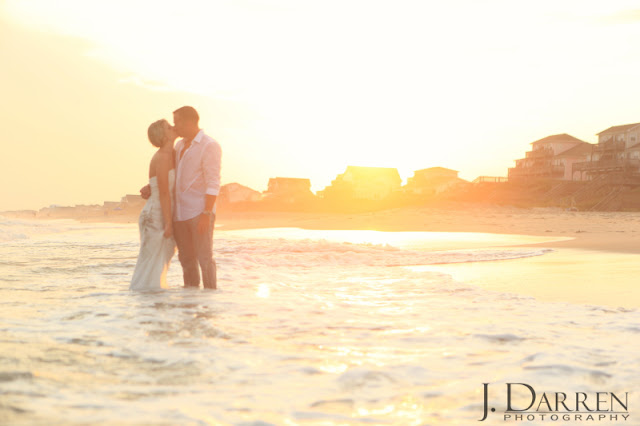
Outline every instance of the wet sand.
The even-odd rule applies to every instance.
[[[539,247],[551,248],[553,252],[537,257],[505,261],[425,266],[425,270],[435,270],[452,275],[455,279],[497,291],[509,291],[552,302],[566,302],[631,309],[640,307],[640,288],[637,283],[640,275],[640,212],[576,212],[550,208],[522,209],[503,207],[473,207],[465,209],[402,209],[372,213],[335,215],[289,214],[283,216],[276,214],[242,214],[219,221],[222,229],[280,226],[299,227],[309,229],[370,229],[386,231],[477,232],[499,234],[513,234],[539,236],[549,241],[533,243]],[[527,245],[516,242],[517,246]]]
[[[483,262],[427,266],[419,268],[426,271],[435,271],[451,275],[454,279],[487,289],[503,292],[510,292],[530,296],[542,301],[553,302],[565,302],[607,307],[613,309],[636,309],[640,304],[640,291],[637,284],[640,273],[640,256],[632,253],[620,253],[568,248],[557,248],[553,251],[542,256],[496,262]]]

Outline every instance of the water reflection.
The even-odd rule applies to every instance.
[[[270,294],[270,288],[268,284],[259,284],[258,288],[256,292],[256,296],[262,298],[268,298]]]
[[[234,238],[243,237],[292,240],[304,240],[308,239],[357,244],[386,245],[404,249],[441,250],[476,248],[481,247],[498,247],[533,244],[555,241],[571,240],[570,237],[541,236],[460,232],[390,232],[367,230],[310,230],[295,228],[267,228],[263,229],[219,231],[219,235],[224,238]]]

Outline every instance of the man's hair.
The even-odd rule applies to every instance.
[[[193,121],[197,124],[199,120],[199,116],[197,112],[194,107],[188,106],[184,106],[174,111],[173,113],[178,115],[184,119],[188,120]]]

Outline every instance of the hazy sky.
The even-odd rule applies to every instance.
[[[321,189],[349,165],[397,167],[404,180],[418,169],[439,166],[460,170],[460,177],[471,180],[480,175],[504,176],[536,139],[564,132],[593,143],[597,133],[613,125],[640,122],[640,54],[640,8],[636,1],[610,0],[424,0],[420,1],[332,0],[218,0],[196,1],[0,0],[0,141],[4,150],[0,160],[0,210],[42,207],[51,204],[102,203],[136,191],[147,182],[148,162],[155,151],[146,138],[147,125],[158,118],[171,119],[172,110],[188,104],[200,110],[202,127],[223,145],[223,183],[238,182],[263,191],[270,176],[311,178],[313,191]]]

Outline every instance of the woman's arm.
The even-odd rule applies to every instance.
[[[156,173],[159,190],[159,195],[164,223],[164,237],[168,238],[173,235],[172,220],[173,216],[171,202],[171,197],[169,183],[169,172],[173,166],[173,159],[170,153],[159,153],[159,156],[156,168]]]

